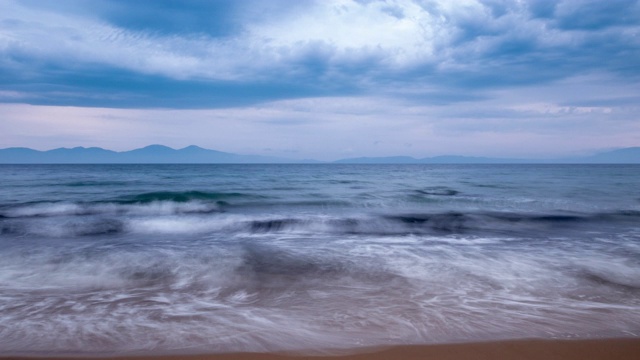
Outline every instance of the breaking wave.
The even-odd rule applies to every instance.
[[[252,201],[239,205],[221,200],[233,198],[256,199],[255,195],[188,192],[178,193],[162,192],[137,195],[131,200],[111,202],[78,203],[58,202],[42,202],[0,207],[0,234],[28,234],[54,236],[80,236],[122,233],[193,233],[224,232],[230,234],[288,232],[303,232],[337,234],[400,235],[420,234],[443,235],[517,235],[526,236],[537,233],[552,233],[603,226],[631,225],[640,221],[640,211],[631,210],[595,213],[556,212],[552,213],[525,213],[486,211],[451,211],[427,213],[407,213],[391,214],[381,211],[358,214],[326,214],[314,212],[292,216],[287,213],[280,215],[275,210],[273,215],[264,215],[263,207],[327,207],[327,202],[299,201],[284,203],[273,202],[268,199],[261,202]],[[251,214],[251,207],[256,209],[255,214]],[[239,207],[243,212],[236,212]]]

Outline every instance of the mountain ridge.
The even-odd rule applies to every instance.
[[[601,152],[588,156],[547,159],[502,158],[452,155],[445,155],[421,158],[407,156],[361,157],[340,159],[332,162],[324,162],[308,159],[303,160],[256,155],[244,155],[203,148],[195,145],[191,145],[178,149],[158,144],[152,144],[145,147],[119,152],[98,147],[87,147],[59,148],[43,151],[22,147],[15,147],[0,149],[0,164],[75,164],[88,163],[95,164],[112,163],[116,164],[131,163],[148,163],[152,164],[167,163],[183,163],[187,164],[206,163],[324,163],[347,164],[510,164],[519,163],[523,164],[602,163],[621,164],[625,163],[640,164],[640,147],[631,147]]]
[[[160,144],[154,144],[131,150],[118,152],[97,147],[90,147],[58,148],[45,151],[41,151],[23,147],[17,147],[0,149],[0,163],[7,164],[33,164],[37,163],[48,164],[64,164],[95,163],[95,164],[112,163],[116,164],[123,163],[252,163],[275,163],[308,162],[283,158],[254,155],[243,155],[207,149],[192,145],[179,149],[174,149]]]
[[[483,157],[452,155],[445,155],[421,158],[416,158],[405,156],[377,157],[362,157],[342,159],[335,161],[335,163],[352,164],[399,164],[403,163],[408,164],[568,164],[572,163],[581,164],[593,163],[612,164],[623,164],[627,163],[634,164],[640,163],[640,147],[630,147],[602,152],[587,156],[577,157],[562,157],[551,159],[502,158],[490,157]]]

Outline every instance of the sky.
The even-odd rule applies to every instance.
[[[44,150],[60,147],[95,146],[121,151],[158,143],[177,148],[193,145],[228,152],[304,159],[333,160],[350,157],[403,155],[421,157],[449,155],[542,158],[583,155],[621,147],[640,146],[640,0],[386,0],[55,0],[0,0],[0,148],[21,146]]]

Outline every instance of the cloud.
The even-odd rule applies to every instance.
[[[32,9],[39,9],[51,13],[56,13],[69,18],[87,18],[93,21],[111,25],[123,29],[159,35],[188,34],[203,34],[222,37],[234,34],[241,29],[242,24],[237,19],[239,2],[220,0],[139,0],[133,2],[125,0],[93,0],[89,2],[82,0],[49,1],[31,0],[20,0],[19,4]]]
[[[640,6],[637,1],[633,0],[600,1],[596,0],[582,0],[580,1],[564,1],[557,5],[554,12],[557,26],[563,29],[574,30],[584,30],[588,31],[601,30],[606,28],[633,25],[637,25],[640,14]]]
[[[31,1],[6,1],[1,5],[0,42],[5,79],[0,90],[15,91],[14,84],[29,83],[32,103],[53,103],[95,106],[118,106],[117,99],[134,87],[142,106],[178,106],[179,101],[166,103],[169,98],[181,99],[187,88],[212,96],[198,96],[186,106],[205,107],[234,106],[293,96],[294,92],[310,95],[350,93],[402,92],[408,85],[427,84],[429,95],[436,88],[446,94],[462,88],[468,90],[549,82],[590,71],[603,71],[637,77],[640,69],[630,59],[639,56],[637,2],[624,0],[613,2],[563,1],[551,7],[548,2],[482,1],[365,1],[328,0],[299,2],[293,7],[290,2],[232,1],[94,1],[90,6],[84,1],[39,2]],[[235,93],[244,89],[246,101],[209,101],[216,94]],[[101,94],[104,103],[74,95],[89,91]],[[115,86],[106,79],[110,73],[131,79]],[[131,97],[124,96],[121,107],[136,106]],[[166,90],[156,91],[162,85]]]
[[[342,156],[407,154],[419,157],[446,153],[499,155],[503,152],[544,155],[555,151],[637,144],[640,138],[637,115],[640,73],[640,1],[538,0],[367,0],[269,1],[139,0],[69,0],[61,1],[5,0],[0,3],[0,103],[2,135],[0,143],[10,145],[26,144],[30,138],[40,146],[89,145],[95,144],[123,150],[156,142],[179,147],[192,144],[243,153],[295,151],[296,156],[334,159]]]

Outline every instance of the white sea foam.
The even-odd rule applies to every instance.
[[[37,204],[22,206],[4,211],[3,215],[7,217],[21,217],[44,216],[60,216],[81,214],[85,211],[81,205],[74,203],[41,203]]]
[[[129,215],[166,215],[196,213],[209,213],[218,211],[219,207],[215,204],[206,202],[194,201],[179,203],[167,201],[158,201],[145,204],[119,205],[117,208],[118,212],[122,212]]]
[[[183,202],[161,201],[156,201],[148,203],[137,203],[125,204],[109,202],[84,204],[82,203],[41,203],[24,205],[7,209],[2,211],[2,215],[9,218],[26,217],[47,217],[81,215],[124,215],[139,216],[170,215],[188,213],[208,213],[218,211],[219,207],[214,203],[197,201]]]
[[[261,233],[261,237],[226,239],[215,236],[187,242],[155,242],[153,247],[88,242],[72,245],[38,247],[35,251],[16,246],[1,253],[0,349],[7,354],[29,351],[176,351],[180,349],[215,351],[250,351],[334,348],[399,343],[432,342],[523,337],[557,337],[618,335],[639,331],[638,268],[634,258],[622,259],[588,249],[576,251],[512,247],[510,240],[419,236],[379,236],[365,242],[357,235],[337,236],[324,233],[315,235]]]
[[[152,234],[156,233],[165,234],[185,234],[216,231],[223,228],[225,224],[218,221],[207,218],[181,216],[177,217],[160,217],[136,219],[127,221],[127,229],[135,233],[143,233]]]

